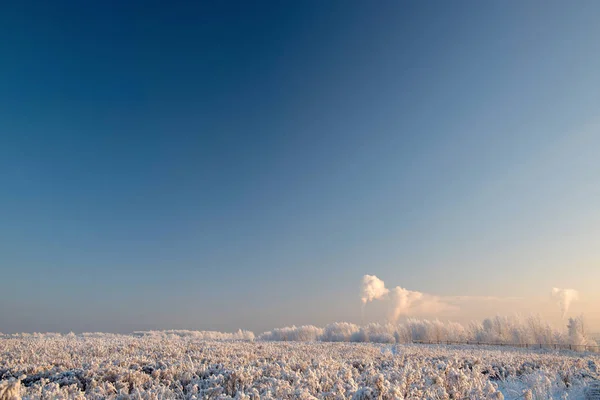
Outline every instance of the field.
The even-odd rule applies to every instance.
[[[6,336],[0,340],[0,399],[311,399],[565,399],[599,399],[598,373],[600,358],[598,354],[510,348],[398,344],[299,342],[274,342],[258,340],[215,340],[186,335],[115,335],[111,334],[63,335]]]

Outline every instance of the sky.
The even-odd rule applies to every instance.
[[[576,289],[580,299],[571,306],[571,315],[584,313],[592,327],[600,331],[600,92],[600,1],[437,1],[167,2],[58,0],[5,3],[0,13],[0,184],[0,332],[91,331],[127,332],[150,329],[263,330],[285,325],[322,324],[335,321],[366,322],[380,318],[370,303],[361,312],[360,285],[364,274],[376,275],[392,286],[442,296],[476,300],[445,318],[464,320],[514,312],[539,313],[558,324],[565,322],[549,296],[553,287]],[[501,299],[480,309],[482,295]]]

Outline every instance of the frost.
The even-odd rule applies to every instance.
[[[21,400],[20,394],[21,390],[21,386],[20,381],[12,379],[0,382],[0,400]]]
[[[466,327],[458,323],[423,319],[408,319],[402,323],[396,324],[389,323],[383,324],[374,323],[363,326],[342,322],[330,324],[321,329],[314,326],[288,327],[275,329],[257,336],[259,340],[276,341],[313,341],[336,342],[408,343],[420,342],[453,344],[458,343],[513,345],[519,347],[542,347],[560,349],[583,350],[598,351],[597,343],[586,334],[583,318],[571,318],[565,331],[556,330],[538,316],[522,317],[496,317],[486,319],[480,323],[474,322]]]
[[[310,326],[275,330],[280,340],[299,340],[294,342],[250,340],[254,336],[243,332],[234,334],[198,333],[188,331],[146,332],[132,335],[98,334],[67,335],[43,334],[0,337],[0,400],[69,399],[380,399],[564,399],[597,399],[599,392],[597,366],[600,360],[597,354],[513,348],[441,345],[390,344],[399,340],[391,332],[399,333],[397,326],[372,324],[364,327],[339,322],[323,329]],[[402,334],[433,337],[451,326],[442,323],[413,321]],[[384,343],[344,343],[351,340],[366,340]],[[318,336],[338,343],[313,341]],[[493,321],[488,326],[494,331]]]

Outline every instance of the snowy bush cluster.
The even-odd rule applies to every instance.
[[[139,336],[169,337],[172,336],[191,337],[196,339],[207,340],[254,340],[255,336],[253,332],[245,330],[239,330],[233,333],[226,333],[214,331],[200,331],[178,330],[167,330],[163,331],[142,331],[134,332],[134,335]]]
[[[503,399],[594,398],[600,387],[597,382],[600,359],[597,354],[562,351],[536,351],[514,348],[359,343],[281,342],[231,340],[220,341],[204,340],[201,335],[170,332],[138,335],[90,334],[8,336],[0,339],[0,400],[31,399],[359,399]],[[343,330],[353,328],[342,324],[335,329],[316,331],[310,329],[296,330],[297,338],[305,340],[303,335],[320,335],[334,340],[347,337]]]
[[[149,336],[157,338],[182,337],[189,337],[201,340],[254,340],[255,336],[253,332],[245,330],[239,330],[233,333],[227,333],[215,331],[200,331],[178,330],[164,330],[162,331],[139,331],[133,332],[132,336]],[[0,337],[13,338],[41,338],[62,337],[63,335],[59,333],[39,333],[17,333],[9,335],[4,335],[0,333]],[[87,338],[107,338],[119,336],[111,333],[93,332],[88,332],[78,335]],[[75,334],[71,333],[65,336],[75,337]]]
[[[539,317],[531,316],[526,318],[518,317],[499,317],[489,318],[480,323],[474,322],[467,326],[454,322],[444,322],[437,320],[425,320],[411,319],[399,324],[380,324],[376,323],[360,326],[349,323],[336,323],[330,324],[323,328],[313,326],[289,327],[276,329],[259,335],[259,339],[271,341],[305,341],[350,342],[399,343],[424,342],[479,343],[523,345],[527,344],[558,345],[568,345],[577,350],[592,350],[598,344],[585,333],[583,318],[570,318],[566,331],[560,331],[553,328]]]

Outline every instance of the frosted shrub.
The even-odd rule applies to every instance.
[[[359,326],[350,323],[342,322],[333,323],[326,326],[322,335],[321,338],[322,341],[331,342],[349,342],[352,336],[359,331]]]
[[[259,337],[260,340],[275,341],[298,341],[303,342],[316,341],[322,337],[323,329],[310,325],[307,326],[303,326],[297,327],[295,326],[275,329],[271,331],[263,333]]]
[[[142,331],[134,332],[134,335],[139,336],[146,336],[165,337],[172,336],[191,337],[202,340],[254,340],[255,336],[253,332],[239,329],[237,332],[231,333],[227,333],[212,331],[200,331],[178,330],[154,331]],[[93,337],[98,334],[83,334],[89,337]]]
[[[488,318],[480,322],[473,322],[466,327],[458,323],[423,319],[409,319],[399,324],[385,324],[373,323],[363,326],[341,322],[330,324],[323,329],[311,325],[307,326],[278,328],[260,335],[258,340],[279,341],[304,341],[347,342],[397,343],[427,342],[434,343],[480,343],[522,346],[523,345],[541,345],[547,347],[559,347],[579,350],[598,351],[596,342],[587,336],[584,322],[582,318],[569,319],[568,330],[556,330],[538,316],[532,316],[525,318],[517,316],[507,317],[498,316],[493,318]]]
[[[388,343],[396,343],[396,337],[393,335],[396,331],[394,326],[390,324],[381,325],[379,324],[370,324],[360,328],[357,332],[354,332],[351,336],[351,341],[356,342]]]

